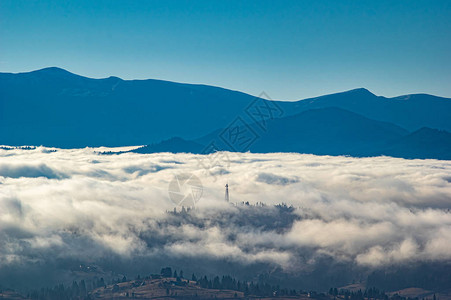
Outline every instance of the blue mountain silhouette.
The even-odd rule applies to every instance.
[[[447,160],[451,160],[451,133],[443,130],[440,130],[424,127],[408,135],[393,143],[385,149],[384,149],[379,153],[382,154],[396,157],[413,158],[419,158],[424,159],[431,158]]]
[[[197,147],[192,147],[193,153],[208,153],[215,150],[235,151],[239,150],[264,153],[273,152],[294,152],[318,154],[363,156],[374,155],[409,134],[408,131],[394,124],[372,120],[358,114],[338,108],[327,108],[310,110],[294,115],[268,121],[264,130],[259,129],[258,124],[250,124],[249,127],[243,126],[236,131],[242,132],[249,130],[258,135],[247,148],[237,149],[239,144],[227,139],[229,135],[224,135],[230,128],[216,130],[209,134],[194,141]],[[141,148],[138,152],[187,152],[189,141],[178,138],[169,145],[166,141],[151,147]],[[208,144],[214,144],[216,149],[209,148]],[[202,149],[198,145],[205,145]]]
[[[203,152],[199,148],[208,146],[207,140],[218,136],[239,118],[254,131],[257,137],[248,148],[254,152],[292,151],[321,154],[345,154],[361,156],[383,154],[405,157],[448,157],[446,151],[450,136],[446,131],[451,131],[451,99],[422,94],[410,95],[388,98],[377,96],[365,89],[360,89],[292,102],[260,99],[244,93],[211,86],[179,83],[157,80],[125,80],[115,77],[100,79],[87,78],[53,67],[26,73],[0,73],[0,144],[13,145],[41,145],[61,147],[114,146],[150,144],[144,151]],[[249,112],[253,105],[277,107],[278,111],[268,119],[264,131]],[[412,145],[416,149],[422,152],[412,153]]]

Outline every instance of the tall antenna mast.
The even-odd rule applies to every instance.
[[[228,182],[225,186],[225,201],[229,202],[229,195],[228,186]]]

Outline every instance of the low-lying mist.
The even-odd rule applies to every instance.
[[[451,162],[435,160],[409,160],[386,157],[361,158],[305,155],[286,153],[263,154],[219,152],[208,156],[170,153],[146,154],[124,153],[104,155],[102,151],[117,149],[92,148],[63,150],[40,147],[33,149],[4,148],[0,153],[0,286],[19,288],[32,288],[94,276],[110,278],[123,274],[133,277],[138,274],[150,274],[167,265],[190,274],[229,274],[249,280],[258,280],[257,276],[304,288],[324,289],[366,280],[368,275],[376,276],[382,270],[403,270],[410,268],[433,271],[435,266],[450,276],[451,248]],[[181,174],[195,175],[200,181],[193,195],[189,185],[181,192],[189,196],[182,206],[196,206],[187,212],[169,195],[170,183]],[[224,200],[225,183],[229,184],[230,204]]]

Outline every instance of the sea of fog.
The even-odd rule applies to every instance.
[[[320,156],[289,153],[260,154],[219,152],[208,156],[164,153],[150,154],[120,153],[128,148],[112,149],[105,148],[61,149],[39,147],[30,149],[3,148],[0,153],[0,283],[26,287],[24,280],[32,280],[37,286],[85,276],[115,276],[122,273],[130,276],[140,273],[158,272],[159,268],[166,265],[204,273],[234,272],[248,275],[263,270],[287,274],[313,273],[324,266],[352,266],[352,270],[366,272],[389,266],[419,263],[450,263],[451,256],[451,161],[427,160],[410,160],[387,157],[358,158],[338,156]],[[333,280],[356,280],[348,269],[348,275]],[[229,204],[225,199],[225,183],[229,186]],[[183,214],[188,206],[195,207]]]

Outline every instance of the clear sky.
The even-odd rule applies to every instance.
[[[114,75],[125,79],[152,78],[181,82],[211,84],[256,95],[265,90],[273,99],[293,100],[360,87],[364,87],[379,95],[388,96],[422,92],[451,97],[451,1],[380,0],[370,1],[282,1],[151,1],[129,0],[100,1],[0,0],[0,72],[24,72],[50,66],[57,66],[78,74],[96,78]]]

